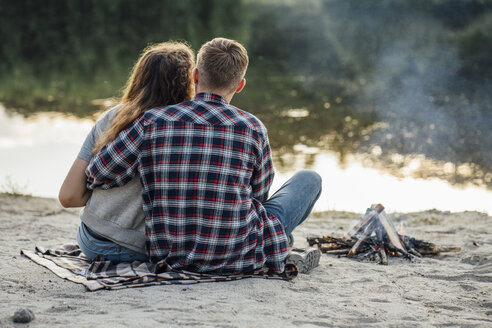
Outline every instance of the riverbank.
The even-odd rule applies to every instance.
[[[74,327],[101,326],[121,327],[174,326],[225,327],[398,327],[406,326],[419,327],[438,326],[483,327],[492,326],[492,217],[476,212],[451,213],[432,210],[405,214],[389,213],[395,221],[401,217],[405,223],[408,235],[443,245],[454,245],[462,248],[461,252],[439,257],[426,257],[414,264],[400,258],[390,258],[388,266],[323,255],[318,268],[308,275],[300,275],[292,282],[257,279],[248,279],[231,282],[147,287],[112,291],[87,292],[83,286],[59,278],[50,271],[19,255],[20,249],[33,249],[37,245],[50,248],[75,241],[75,234],[78,223],[78,209],[63,209],[55,199],[0,194],[0,295],[0,326],[16,327],[11,318],[17,309],[27,307],[36,315],[29,327],[67,326]],[[344,235],[361,213],[335,212],[314,213],[295,233],[296,247],[306,247],[305,237],[312,234]],[[366,208],[369,204],[361,204],[361,212]]]

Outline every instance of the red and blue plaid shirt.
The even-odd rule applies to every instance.
[[[142,185],[143,208],[146,216],[146,247],[153,263],[163,259],[173,268],[203,272],[239,273],[252,271],[265,266],[276,272],[283,272],[288,243],[282,224],[272,215],[268,214],[262,204],[267,198],[274,174],[266,128],[256,117],[229,104],[220,96],[208,93],[200,93],[193,100],[174,105],[151,109],[102,149],[91,161],[86,171],[89,189],[99,188],[108,189],[124,185],[139,172]]]

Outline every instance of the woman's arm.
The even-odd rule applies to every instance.
[[[120,105],[119,105],[104,113],[101,117],[100,117],[87,136],[83,144],[77,157],[73,163],[60,189],[59,196],[60,203],[65,207],[78,207],[85,206],[92,193],[92,191],[86,188],[87,178],[85,171],[92,157],[92,153],[96,140],[110,124],[112,116]]]
[[[76,158],[65,179],[60,189],[59,196],[59,200],[63,207],[80,207],[85,206],[87,201],[91,195],[92,191],[86,188],[87,177],[85,173],[85,170],[88,164],[88,162],[80,158]]]

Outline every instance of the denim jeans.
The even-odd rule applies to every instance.
[[[303,222],[308,216],[321,193],[321,177],[316,172],[309,170],[303,170],[298,172],[290,179],[276,192],[266,201],[262,203],[264,207],[269,214],[273,214],[280,222],[284,228],[286,234],[289,236],[295,228]]]
[[[78,228],[77,239],[80,248],[85,255],[92,261],[97,255],[106,260],[113,261],[122,262],[143,261],[141,262],[150,261],[147,255],[139,253],[108,240],[100,240],[103,238],[93,231],[88,228],[85,224],[81,223]],[[99,238],[95,237],[99,236]]]

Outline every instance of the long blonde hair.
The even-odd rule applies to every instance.
[[[159,106],[174,104],[191,99],[194,93],[194,87],[192,73],[194,66],[194,52],[187,44],[171,41],[148,46],[144,49],[142,54],[134,66],[125,88],[124,94],[121,100],[121,105],[116,111],[111,124],[96,141],[93,151],[93,155],[99,151],[106,144],[114,140],[119,133],[128,127],[134,121],[147,110]]]

